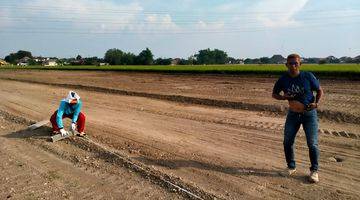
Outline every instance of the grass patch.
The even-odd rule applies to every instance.
[[[143,66],[60,66],[54,67],[32,66],[21,67],[19,66],[11,66],[1,67],[1,69],[18,69],[29,70],[33,69],[40,70],[79,70],[102,71],[123,71],[146,72],[154,72],[177,73],[196,73],[223,74],[281,74],[286,71],[286,67],[283,65],[278,65],[272,64],[274,65],[202,65],[170,66],[159,66],[155,65]],[[326,64],[322,65],[314,64],[305,64],[301,66],[301,70],[305,71],[309,71],[313,72],[318,75],[328,75],[337,77],[346,76],[360,76],[360,64]]]

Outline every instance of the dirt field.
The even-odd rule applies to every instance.
[[[5,161],[0,163],[0,198],[69,199],[180,199],[184,198],[215,199],[359,199],[360,193],[360,106],[360,82],[343,80],[320,80],[325,94],[319,113],[320,119],[319,139],[320,147],[320,184],[310,184],[307,180],[309,164],[308,151],[303,131],[299,134],[296,143],[296,158],[299,172],[293,177],[286,177],[282,173],[285,167],[282,141],[286,102],[275,101],[271,97],[271,91],[276,78],[210,75],[180,75],[100,72],[16,71],[1,70],[0,75],[0,123],[0,159]],[[57,109],[59,102],[70,89],[77,90],[84,102],[83,112],[87,115],[86,131],[89,139],[73,138],[54,143],[47,142],[50,125],[34,131],[25,131],[28,124],[48,118]]]

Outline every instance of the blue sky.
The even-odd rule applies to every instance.
[[[360,55],[360,0],[215,0],[150,0],[142,1],[120,0],[1,0],[0,4],[0,57],[4,57],[10,53],[21,49],[30,51],[35,55],[63,57],[74,57],[79,54],[83,56],[95,56],[102,57],[109,48],[117,48],[137,54],[148,46],[156,57],[181,57],[186,58],[201,49],[208,48],[216,48],[224,50],[232,57],[239,58],[271,56],[275,54],[281,54],[285,56],[290,53],[296,52],[306,57],[323,57],[331,55],[338,57]]]

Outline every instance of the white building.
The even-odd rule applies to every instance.
[[[17,63],[17,66],[26,66],[30,65],[26,62],[21,62]]]
[[[29,59],[29,57],[25,57],[20,59],[19,59],[17,63],[17,66],[28,66],[29,64],[30,57]]]
[[[47,60],[43,62],[43,66],[57,66],[57,64],[56,60],[54,60],[48,59],[50,60]]]
[[[97,65],[99,66],[108,66],[110,64],[108,63],[102,62]]]

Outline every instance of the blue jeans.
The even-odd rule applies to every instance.
[[[284,137],[284,148],[285,156],[288,168],[294,169],[296,166],[294,156],[294,144],[296,135],[302,123],[306,137],[307,143],[309,150],[309,155],[311,164],[310,171],[317,171],[318,169],[319,150],[318,145],[318,128],[317,113],[316,109],[314,109],[309,111],[305,111],[301,113],[294,112],[289,110],[287,116],[285,124]]]

